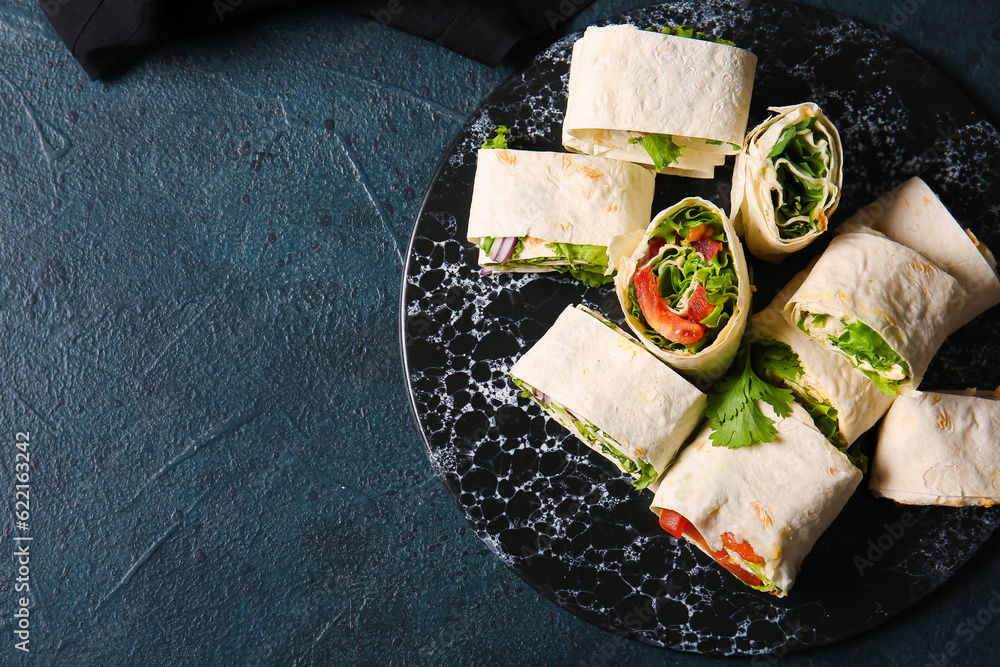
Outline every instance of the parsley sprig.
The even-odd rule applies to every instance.
[[[763,401],[771,405],[775,413],[782,418],[791,415],[791,403],[794,399],[790,390],[777,387],[765,381],[755,370],[749,342],[745,342],[741,353],[742,361],[738,358],[733,370],[715,386],[717,393],[708,395],[707,417],[714,421],[714,431],[710,437],[714,445],[735,449],[748,446],[756,442],[766,443],[773,441],[777,433],[772,419],[762,413],[758,402]]]

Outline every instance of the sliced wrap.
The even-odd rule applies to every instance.
[[[809,272],[808,268],[795,276],[785,288],[780,291],[766,308],[753,315],[751,321],[752,339],[769,381],[788,388],[813,417],[817,427],[839,448],[845,449],[878,421],[892,405],[894,398],[882,393],[870,379],[851,365],[845,357],[825,347],[788,322],[781,314],[789,298],[802,284]]]
[[[607,246],[609,237],[642,230],[647,224],[652,203],[655,174],[648,169],[635,164],[575,154],[501,149],[480,149],[467,235],[469,241],[480,247],[479,263],[493,271],[537,272],[566,271],[591,284],[609,282],[604,276],[618,261],[608,263]]]
[[[745,150],[737,154],[731,194],[731,212],[735,229],[744,234],[749,251],[757,257],[770,262],[780,262],[788,254],[805,248],[827,229],[829,219],[837,207],[841,195],[843,154],[838,132],[814,102],[790,106],[769,108],[777,114],[752,130],[747,137]]]
[[[836,236],[785,306],[783,313],[788,321],[830,349],[844,356],[888,395],[914,395],[931,359],[952,328],[955,304],[964,304],[965,292],[955,279],[921,254],[870,230],[866,233],[847,233]]]
[[[862,209],[844,223],[838,230],[852,230],[857,225],[867,226],[925,255],[956,278],[968,294],[968,299],[953,317],[953,330],[961,327],[983,311],[1000,303],[1000,281],[996,273],[996,262],[990,250],[952,216],[929,186],[921,178],[913,177]]]
[[[772,441],[732,450],[711,445],[712,426],[705,426],[661,479],[651,507],[661,518],[661,525],[677,538],[683,535],[747,584],[783,598],[789,591],[806,555],[848,501],[863,474],[813,426],[811,418],[800,405],[792,404],[792,414],[786,418],[778,417],[767,403],[759,404],[763,413],[776,421],[777,437]]]
[[[658,171],[662,173],[712,179],[715,167],[724,164],[726,156],[737,153],[744,142],[756,61],[754,54],[734,46],[640,29],[627,25],[588,28],[583,37],[575,43],[570,68],[567,108],[563,125],[563,145],[569,150],[654,166],[654,159],[640,141],[647,135],[660,135],[660,145],[676,153],[682,145],[684,153]]]
[[[666,209],[653,219],[632,255],[621,263],[615,282],[618,298],[629,325],[648,349],[675,368],[688,373],[712,379],[722,376],[737,353],[749,314],[751,288],[746,261],[738,237],[724,212],[712,203],[697,197],[689,197]]]
[[[683,443],[703,418],[707,397],[651,354],[629,336],[594,313],[581,307],[567,307],[546,334],[517,361],[510,371],[513,380],[522,390],[522,395],[536,402],[552,417],[590,447],[636,478],[635,487],[644,489],[661,474]]]
[[[925,392],[918,397],[900,397],[886,415],[880,430],[869,487],[874,495],[887,498],[901,504],[965,506],[991,506],[1000,501],[1000,400],[995,392],[975,392],[971,394]]]

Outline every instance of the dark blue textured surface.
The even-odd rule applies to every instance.
[[[14,432],[32,431],[31,656],[13,650],[14,569],[0,569],[0,663],[88,665],[147,664],[516,664],[706,663],[710,660],[646,647],[598,630],[553,606],[521,582],[471,533],[431,470],[409,413],[399,361],[396,308],[404,243],[437,160],[466,118],[492,89],[529,56],[529,48],[494,71],[417,39],[331,10],[301,11],[235,30],[212,43],[198,42],[162,48],[119,81],[91,84],[57,39],[34,2],[5,0],[0,5],[0,418],[0,470],[7,481],[14,469]],[[1000,645],[1000,622],[988,607],[1000,585],[999,547],[994,539],[942,590],[870,634],[782,661],[788,664],[923,664],[955,642],[949,664],[990,664]],[[874,25],[883,20],[897,38],[930,57],[1000,119],[999,11],[991,2],[869,2],[813,2]],[[641,3],[599,0],[567,26],[573,29]],[[11,552],[13,492],[5,481],[0,550]]]

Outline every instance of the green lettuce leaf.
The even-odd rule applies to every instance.
[[[522,239],[518,239],[511,260],[501,264],[497,263],[487,265],[498,270],[510,270],[514,268],[534,266],[545,266],[559,272],[567,273],[589,286],[598,287],[613,282],[613,275],[605,275],[608,265],[607,247],[594,245],[555,243],[545,244],[553,252],[551,256],[515,260],[523,249]],[[481,246],[488,254],[494,240],[488,237],[483,239]],[[570,264],[552,264],[553,261],[567,261],[574,262]]]
[[[879,372],[889,372],[895,364],[901,367],[906,378],[910,378],[910,367],[886,342],[877,332],[861,321],[843,324],[848,330],[839,337],[830,336],[831,342],[850,356],[855,366],[865,361],[873,367],[874,371],[858,369],[873,381],[883,393],[892,396],[899,396],[898,387],[902,381],[885,379]]]
[[[868,469],[868,457],[861,451],[860,444],[856,442],[847,448],[846,439],[840,428],[838,411],[833,406],[814,396],[803,388],[799,382],[804,374],[798,355],[785,343],[778,341],[757,342],[756,347],[757,360],[763,371],[793,384],[787,388],[792,390],[798,402],[805,408],[812,418],[817,428],[832,444],[845,453],[853,465],[866,474]]]
[[[862,451],[859,442],[855,442],[851,447],[843,451],[853,465],[859,469],[863,474],[867,474],[869,467],[869,459]]]
[[[797,382],[799,378],[804,372],[799,357],[787,344],[776,341],[760,342],[756,345],[757,358],[764,372],[769,371],[792,382]]]
[[[678,210],[669,217],[660,222],[657,227],[650,236],[651,239],[661,238],[672,243],[677,235],[684,239],[693,228],[703,225],[710,225],[713,231],[712,238],[726,244],[727,239],[721,219],[712,211],[700,205],[695,204]]]
[[[818,150],[811,145],[809,138],[822,133],[816,123],[816,118],[808,118],[783,130],[778,141],[769,153],[768,158],[777,161],[776,177],[784,192],[783,202],[775,211],[780,237],[784,239],[798,238],[819,228],[818,217],[829,203],[829,193],[824,191],[823,183],[814,183],[796,171],[801,171],[815,179],[824,179],[827,175],[826,161],[830,159],[831,148],[828,139],[826,150]],[[774,190],[773,195],[776,207],[778,193]],[[781,158],[794,165],[793,169]],[[791,222],[792,218],[803,218]]]
[[[752,585],[746,582],[744,584],[756,590],[764,592],[776,591],[779,595],[783,590],[771,582],[764,572],[764,564],[752,563],[741,558],[742,566],[756,575],[762,581],[761,585],[757,586]]]
[[[495,129],[495,136],[491,139],[489,138],[483,143],[482,148],[487,149],[507,149],[508,147],[506,135],[509,133],[508,127],[501,125]]]
[[[671,307],[676,307],[680,298],[695,281],[706,289],[706,301],[717,307],[701,321],[707,328],[701,339],[690,346],[669,341],[652,329],[642,314],[635,291],[634,283],[630,284],[627,293],[629,314],[644,327],[648,338],[663,350],[685,350],[694,353],[710,344],[732,316],[738,296],[739,283],[732,253],[725,249],[721,250],[708,262],[690,245],[682,243],[682,250],[667,248],[652,262],[651,267],[658,281],[659,294]],[[692,205],[679,210],[659,223],[649,239],[663,239],[674,245],[677,238],[686,239],[691,229],[706,224],[713,230],[712,238],[724,244],[728,241],[721,219],[713,212],[699,205]]]
[[[755,343],[755,360],[762,372],[768,377],[775,378],[783,383],[789,383],[788,388],[795,393],[797,401],[807,410],[817,423],[817,427],[836,445],[842,439],[839,434],[839,426],[836,409],[810,393],[802,386],[801,381],[805,373],[799,357],[789,345],[780,341],[767,340]],[[822,427],[818,422],[821,418],[823,422]]]
[[[653,466],[647,462],[641,460],[637,463],[628,457],[602,441],[598,440],[597,443],[601,447],[604,452],[613,456],[618,460],[622,468],[627,472],[631,474],[637,474],[638,478],[631,483],[638,491],[646,488],[657,479],[658,474]]]
[[[788,126],[784,129],[779,137],[779,139],[768,155],[768,159],[772,159],[778,156],[783,152],[790,141],[796,134],[798,127],[794,125],[792,126]]]
[[[695,39],[717,43],[732,46],[736,46],[733,42],[707,34],[698,28],[690,26],[686,24],[678,27],[672,26],[665,27],[658,30],[654,28],[647,28],[647,30],[654,31],[664,34]]]
[[[839,424],[838,411],[831,405],[826,403],[809,401],[810,405],[805,405],[806,409],[812,417],[817,428],[827,439],[836,446],[842,440],[839,429]]]
[[[553,242],[544,246],[552,250],[555,257],[602,267],[607,268],[609,259],[606,246],[597,245],[573,244]]]
[[[614,280],[613,276],[603,274],[604,270],[599,267],[594,267],[582,265],[553,265],[552,268],[557,271],[563,273],[567,273],[574,278],[587,285],[593,287],[600,287],[610,283]]]
[[[661,171],[671,164],[675,163],[684,153],[685,147],[674,143],[671,135],[663,134],[649,134],[642,137],[634,137],[629,139],[629,144],[640,143],[653,161],[656,170]]]
[[[572,414],[564,407],[554,402],[547,402],[533,392],[531,386],[518,378],[511,376],[512,381],[521,389],[518,396],[531,400],[547,411],[556,411],[566,420],[572,423],[589,443],[618,460],[621,466],[627,473],[639,476],[631,482],[634,488],[641,490],[647,488],[659,475],[651,464],[644,460],[634,461],[615,447],[616,443],[609,435],[599,436],[596,432],[600,430],[596,425]]]
[[[613,282],[613,275],[604,275],[608,265],[609,259],[606,246],[580,244],[550,243],[545,246],[552,250],[555,258],[573,261],[575,263],[567,265],[556,265],[552,267],[558,271],[568,273],[578,280],[590,286],[597,287]]]

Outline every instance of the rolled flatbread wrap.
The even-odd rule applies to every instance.
[[[724,164],[726,157],[740,151],[745,137],[756,59],[751,52],[727,44],[666,34],[625,25],[588,28],[583,37],[574,44],[569,76],[567,108],[563,125],[563,145],[570,150],[653,166],[660,159],[659,173],[712,179],[715,167]]]
[[[790,417],[779,418],[768,404],[761,402],[761,411],[776,422],[777,436],[771,443],[756,443],[736,450],[714,446],[711,441],[712,425],[705,426],[682,452],[660,481],[651,509],[660,516],[662,526],[676,537],[684,536],[747,584],[782,598],[790,591],[803,560],[817,540],[843,508],[863,477],[861,472],[813,426],[812,420],[803,408],[793,403]]]
[[[532,400],[588,446],[634,477],[636,488],[644,488],[656,480],[703,418],[706,405],[706,396],[651,354],[628,335],[593,312],[581,307],[567,307],[546,334],[519,359],[509,371],[513,381],[521,388],[523,396]]]
[[[814,102],[791,106],[770,108],[776,115],[755,128],[748,134],[744,150],[737,155],[731,194],[731,212],[734,226],[745,238],[749,251],[758,258],[775,263],[810,244],[827,229],[829,219],[839,204],[842,182],[843,153],[838,132]]]
[[[740,241],[724,212],[712,203],[697,197],[689,197],[664,210],[652,220],[631,257],[622,261],[615,279],[616,292],[628,324],[648,349],[676,369],[708,379],[720,378],[736,355],[749,314],[751,288],[747,266]]]
[[[652,203],[655,175],[651,170],[635,164],[576,154],[502,149],[479,149],[467,238],[479,247],[479,264],[492,271],[539,272],[561,271],[569,273],[589,284],[611,282],[605,275],[619,260],[608,262],[607,247],[609,237],[641,231],[648,223]]]
[[[887,395],[915,395],[930,361],[952,328],[952,319],[955,315],[954,304],[965,304],[965,292],[955,279],[923,255],[874,231],[866,233],[847,233],[836,236],[818,260],[802,284],[789,299],[783,311],[786,320],[828,348],[842,355],[870,379]]]
[[[817,427],[837,448],[846,449],[862,434],[871,428],[892,405],[894,397],[883,394],[869,378],[852,366],[846,358],[824,346],[787,321],[782,314],[789,297],[803,284],[810,269],[806,269],[795,276],[785,288],[780,291],[766,308],[753,315],[751,322],[751,340],[769,381],[789,389],[812,416]]]
[[[859,211],[836,230],[853,230],[858,225],[867,226],[923,254],[949,273],[962,285],[968,296],[963,308],[953,316],[953,330],[959,328],[984,311],[1000,303],[1000,283],[996,271],[996,262],[991,252],[969,229],[965,228],[954,218],[929,186],[920,177],[913,177]]]
[[[917,397],[899,397],[886,415],[880,430],[869,488],[875,496],[887,498],[900,504],[964,506],[991,506],[1000,501],[1000,400],[995,392],[982,391],[971,394],[926,392]]]

